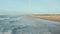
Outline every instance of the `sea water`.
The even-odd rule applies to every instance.
[[[60,22],[58,22],[46,20],[35,18],[31,18],[24,16],[12,16],[0,15],[0,34],[60,34]]]

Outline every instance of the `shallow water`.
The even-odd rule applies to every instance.
[[[35,18],[31,18],[23,16],[11,16],[10,18],[7,16],[4,17],[4,16],[1,17],[0,15],[0,34],[60,34],[60,22],[57,22],[46,20]],[[2,19],[2,17],[3,17],[3,18]]]

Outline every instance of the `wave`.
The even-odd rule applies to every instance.
[[[43,20],[43,19],[38,19],[38,18],[30,18],[25,16],[4,16],[3,14],[2,17],[0,16],[1,19],[0,19],[0,34],[60,34],[60,22],[54,22],[55,21]],[[3,17],[3,18],[2,18]]]

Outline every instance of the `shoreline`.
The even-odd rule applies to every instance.
[[[46,20],[56,21],[60,22],[60,15],[51,15],[53,14],[49,15],[51,14],[47,15],[49,14],[44,15],[43,13],[42,15],[36,14],[38,15],[34,14],[36,15],[31,15],[27,17],[38,18]]]

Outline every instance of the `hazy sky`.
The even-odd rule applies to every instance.
[[[48,13],[53,14],[54,13],[59,14],[60,12],[60,0],[0,0],[0,14],[26,14],[39,13],[39,14],[43,13],[48,14],[46,13],[50,14]]]

